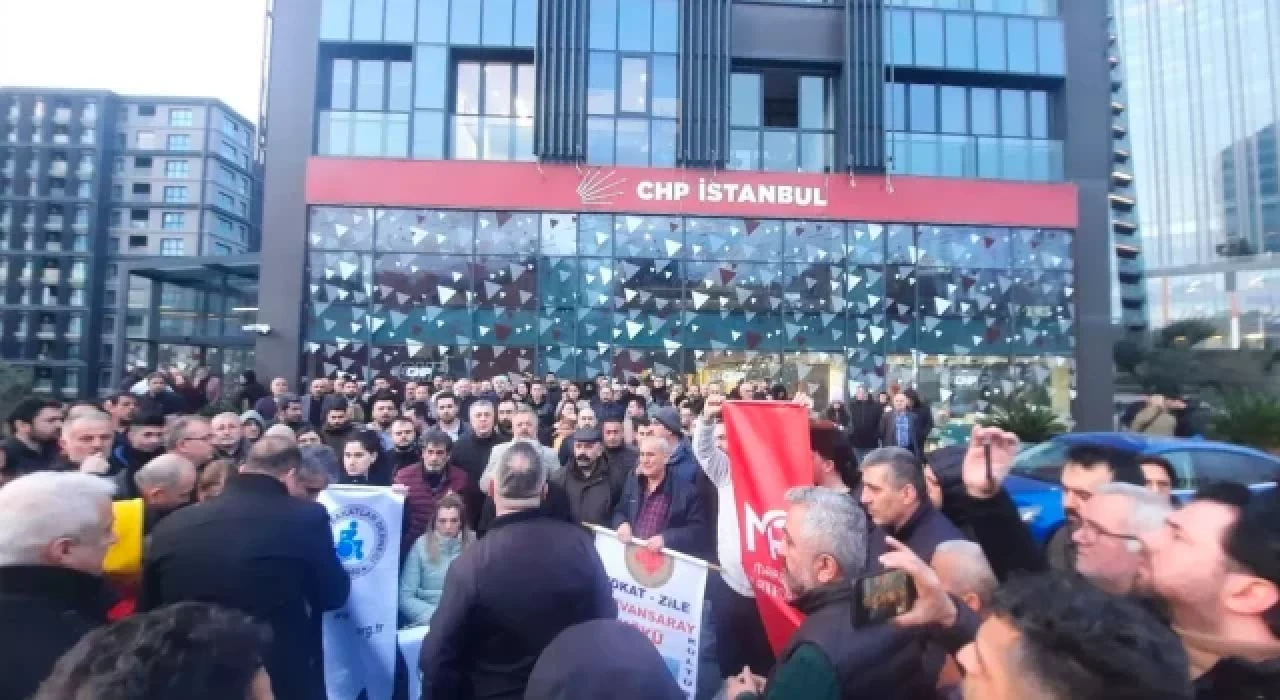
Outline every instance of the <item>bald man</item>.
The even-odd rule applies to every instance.
[[[981,616],[991,601],[998,586],[996,577],[981,547],[974,542],[963,540],[951,540],[937,545],[932,564],[947,592],[959,599]]]
[[[108,415],[100,411],[89,410],[81,412],[64,423],[59,439],[59,444],[64,462],[61,469],[69,471],[80,470],[87,459],[91,457],[99,457],[91,463],[99,463],[99,473],[106,473],[108,467],[105,457],[115,437],[112,420]]]
[[[197,477],[197,470],[193,463],[185,457],[171,453],[158,456],[150,461],[134,475],[139,494],[149,510],[162,514],[174,511],[190,503],[192,499]]]

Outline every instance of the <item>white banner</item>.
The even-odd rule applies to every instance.
[[[397,639],[398,582],[401,525],[404,497],[387,487],[333,486],[322,492],[317,500],[328,509],[337,554],[351,578],[351,592],[346,607],[323,615],[323,647],[326,687],[328,700],[390,700],[393,694]]]
[[[640,630],[653,642],[676,680],[689,698],[693,698],[696,691],[703,607],[707,570],[707,563],[667,550],[655,553],[635,544],[623,545],[611,531],[593,528],[596,532],[595,544],[610,580],[619,611],[618,619]]]

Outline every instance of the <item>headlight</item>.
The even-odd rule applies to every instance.
[[[1039,516],[1042,511],[1041,506],[1027,506],[1025,507],[1019,507],[1019,513],[1021,518],[1024,523],[1031,523]]]

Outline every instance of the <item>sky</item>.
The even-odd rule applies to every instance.
[[[218,97],[251,121],[257,122],[266,0],[0,0],[0,86],[41,86],[107,89],[126,94]]]

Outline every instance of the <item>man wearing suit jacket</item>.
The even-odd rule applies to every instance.
[[[265,661],[275,697],[280,700],[308,700],[325,697],[320,615],[346,604],[351,581],[336,555],[327,512],[322,505],[290,495],[298,492],[295,473],[302,461],[298,448],[283,439],[266,437],[254,445],[239,475],[229,481],[220,497],[176,511],[156,526],[146,552],[139,606],[143,611],[183,601],[213,603],[244,612],[272,628],[272,644]]]
[[[910,408],[910,402],[904,393],[900,392],[894,395],[892,402],[893,410],[882,417],[880,423],[880,438],[882,447],[898,447],[908,450],[918,457],[922,457],[924,437],[921,433],[917,416]]]

